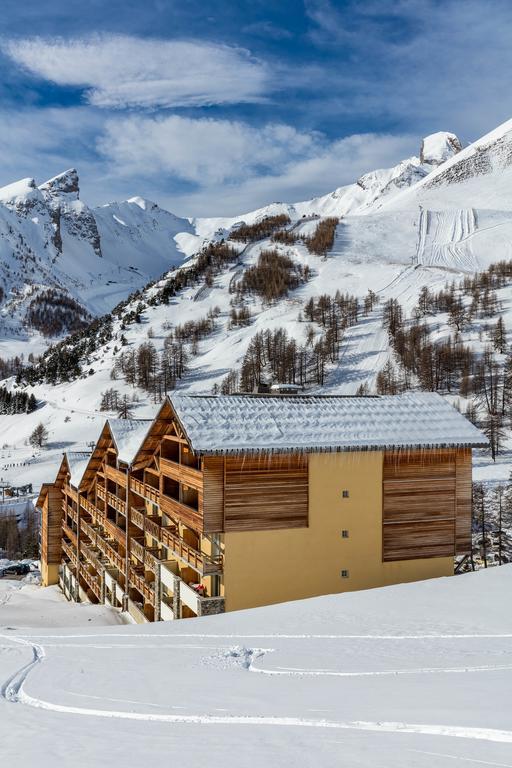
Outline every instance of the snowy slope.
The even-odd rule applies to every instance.
[[[69,765],[71,749],[76,766],[140,765],[141,758],[156,768],[179,760],[194,768],[212,765],[241,768],[297,766],[301,768],[353,768],[445,768],[452,765],[509,766],[512,752],[512,655],[512,621],[506,607],[512,583],[512,565],[461,576],[319,598],[212,617],[152,625],[98,628],[100,617],[88,606],[69,607],[70,629],[60,628],[64,614],[44,590],[30,588],[31,594],[0,592],[0,683],[0,738],[5,764]],[[25,629],[31,597],[37,628]],[[47,629],[39,616],[45,611]]]
[[[72,296],[94,315],[109,311],[132,291],[143,286],[185,258],[174,238],[177,233],[191,233],[189,221],[177,217],[141,198],[134,198],[123,203],[115,203],[93,210],[79,199],[79,183],[77,171],[71,169],[37,187],[33,179],[26,179],[0,189],[0,296],[0,355],[18,354],[22,351],[29,352],[46,344],[24,325],[27,304],[39,292],[49,287],[61,289]]]
[[[267,216],[286,214],[294,221],[304,217],[317,216],[341,216],[365,214],[377,209],[383,201],[392,200],[402,189],[411,187],[431,173],[441,164],[461,150],[462,146],[459,140],[454,134],[440,132],[423,139],[419,158],[415,156],[402,161],[392,168],[375,170],[362,175],[355,183],[341,187],[326,195],[297,203],[273,203],[260,209],[235,217],[197,218],[192,220],[198,235],[209,238],[219,233],[225,234],[236,224],[242,221],[251,224]]]

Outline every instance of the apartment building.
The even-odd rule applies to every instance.
[[[153,421],[108,419],[91,454],[65,453],[55,480],[42,486],[38,502],[42,517],[41,548],[43,584],[60,584],[68,599],[106,603],[128,612],[136,622],[168,620],[211,614],[320,595],[453,574],[454,556],[468,552],[471,544],[471,503],[472,449],[488,444],[485,436],[436,393],[412,393],[391,397],[280,396],[214,396],[173,394],[162,403]]]

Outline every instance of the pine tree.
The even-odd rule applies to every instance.
[[[29,438],[30,445],[34,447],[41,448],[45,446],[48,440],[48,431],[41,421],[35,428]]]

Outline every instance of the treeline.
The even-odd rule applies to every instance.
[[[29,304],[26,313],[26,322],[32,328],[37,330],[46,337],[52,337],[61,335],[65,332],[72,333],[85,328],[92,318],[85,308],[69,295],[61,291],[50,288],[38,294]]]
[[[21,391],[10,392],[6,387],[2,386],[0,389],[0,414],[6,415],[30,413],[37,409],[37,401],[33,393],[29,395],[25,392]]]
[[[421,302],[425,295],[423,290],[420,303],[413,314],[413,320],[406,321],[403,309],[396,299],[389,300],[383,308],[383,325],[387,329],[394,356],[377,375],[376,387],[379,394],[396,394],[417,386],[426,391],[436,391],[457,394],[471,401],[466,411],[467,417],[483,430],[489,439],[493,459],[501,451],[505,437],[505,428],[512,426],[509,415],[512,404],[512,355],[509,350],[506,330],[502,317],[487,328],[487,342],[482,352],[477,352],[471,345],[463,343],[460,332],[453,320],[454,332],[440,339],[436,339],[421,312]],[[451,313],[459,298],[450,288],[443,293],[443,303],[447,298]],[[478,276],[470,281],[478,286]],[[505,356],[504,360],[496,355]]]
[[[231,371],[222,382],[220,388],[221,393],[228,394],[257,391],[262,382],[274,382],[304,386],[324,383],[327,365],[339,360],[341,342],[346,327],[356,324],[361,310],[357,297],[346,294],[342,294],[338,291],[333,298],[327,295],[311,298],[304,309],[304,316],[311,323],[306,330],[306,340],[303,345],[290,336],[284,328],[259,332],[251,339],[239,371]],[[323,332],[319,335],[312,324],[317,322],[321,327]]]
[[[233,228],[230,232],[229,239],[248,243],[264,239],[270,236],[275,231],[291,223],[290,217],[286,213],[273,216],[267,216],[260,221],[250,225],[243,223]]]
[[[328,251],[332,249],[334,243],[336,228],[339,223],[339,219],[335,217],[328,217],[319,222],[313,235],[303,238],[306,246],[311,253],[324,256]]]
[[[240,300],[245,294],[255,294],[260,296],[265,302],[269,303],[287,295],[289,291],[295,289],[308,280],[310,273],[309,268],[295,263],[289,256],[280,254],[277,250],[266,250],[259,254],[257,263],[245,270],[242,277],[235,286],[237,296]]]
[[[0,516],[0,550],[4,551],[6,557],[11,560],[16,560],[26,558],[30,558],[35,559],[39,557],[39,531],[36,510],[31,510],[24,513],[24,520],[19,523],[15,514]]]
[[[167,392],[175,388],[177,381],[183,377],[187,370],[187,365],[191,357],[197,354],[199,341],[214,331],[216,325],[215,320],[221,310],[215,308],[204,318],[179,325],[164,339],[162,351],[159,353],[151,340],[142,343],[138,347],[120,352],[117,356],[111,374],[112,380],[123,378],[128,384],[139,387],[152,396],[157,403]],[[104,405],[107,410],[116,410],[118,405],[106,408],[107,404],[113,405],[108,398],[113,396],[110,392]]]
[[[62,341],[49,347],[39,359],[26,366],[20,366],[15,372],[18,382],[32,384],[45,382],[51,384],[74,380],[86,374],[86,366],[91,365],[91,357],[99,348],[113,339],[112,328],[113,316],[121,321],[121,331],[132,324],[141,322],[142,314],[148,305],[153,306],[168,304],[172,298],[188,287],[193,286],[220,270],[230,263],[236,263],[238,256],[236,250],[222,241],[205,246],[192,265],[175,270],[159,281],[150,283],[143,288],[136,291],[116,306],[111,313],[98,318],[89,323],[83,330],[72,334]],[[158,286],[151,293],[146,304],[142,299],[154,285]],[[120,342],[123,346],[127,342],[121,334]]]

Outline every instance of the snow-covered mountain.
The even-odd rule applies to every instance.
[[[189,222],[162,209],[154,203],[138,198],[93,209],[89,208],[79,197],[79,181],[77,171],[71,169],[38,186],[33,179],[25,179],[0,189],[0,335],[3,356],[12,348],[17,352],[23,351],[23,343],[33,341],[35,333],[26,325],[27,307],[43,291],[53,289],[72,297],[94,316],[106,312],[135,289],[141,287],[184,259],[185,255],[174,238],[178,231],[185,234],[193,232]]]
[[[327,360],[322,384],[309,384],[309,390],[352,395],[361,387],[374,388],[377,375],[392,357],[388,334],[382,324],[382,307],[388,299],[397,298],[409,318],[423,288],[438,292],[449,282],[482,270],[499,261],[512,259],[512,150],[512,120],[464,150],[453,133],[435,134],[423,140],[419,156],[405,161],[391,169],[365,174],[358,182],[320,198],[289,205],[279,203],[236,217],[183,221],[136,199],[84,212],[74,190],[73,180],[63,179],[56,194],[63,244],[62,253],[56,256],[55,265],[65,262],[67,242],[86,244],[95,265],[107,262],[106,252],[117,237],[126,245],[127,229],[133,258],[165,233],[177,259],[188,257],[177,278],[172,271],[115,311],[106,336],[78,353],[81,376],[73,372],[67,382],[54,372],[54,385],[43,379],[29,388],[44,405],[28,416],[0,416],[5,451],[0,452],[0,471],[5,476],[16,475],[16,462],[29,461],[34,484],[48,476],[48,462],[57,462],[63,445],[75,444],[82,451],[97,435],[104,413],[99,411],[101,394],[111,387],[137,400],[132,409],[137,418],[153,416],[156,396],[125,377],[119,362],[121,354],[136,355],[141,345],[151,344],[158,358],[169,351],[169,335],[178,327],[207,321],[207,330],[186,344],[187,372],[175,382],[178,389],[207,392],[220,385],[231,371],[239,370],[253,338],[261,331],[282,329],[307,351],[324,339],[325,327],[304,317],[307,304],[322,295],[350,294],[362,300],[371,289],[381,301],[344,331],[337,359]],[[258,263],[261,252],[271,249],[290,260],[296,273],[309,277],[279,298],[269,302],[256,292],[241,293],[246,274]],[[281,213],[289,217],[287,239],[277,242],[268,236],[245,243],[235,239],[239,224],[251,225]],[[45,223],[50,241],[57,225],[51,214],[51,182],[39,189],[27,182],[0,207],[13,215],[16,197],[28,202],[33,199],[46,211]],[[311,253],[305,241],[329,215],[339,217],[332,246],[324,257]],[[206,242],[224,239],[237,255],[213,270],[192,255]],[[51,448],[37,456],[23,443],[41,419],[49,427]],[[487,336],[485,320],[464,331],[462,340],[478,351],[484,350]],[[497,292],[505,324],[512,324],[510,289],[507,285]],[[452,332],[446,313],[434,317],[435,338],[444,339]],[[15,215],[21,222],[38,214],[24,214],[28,204],[24,201]],[[95,237],[91,215],[98,231],[101,257],[94,252]],[[77,356],[76,339],[63,350]],[[242,323],[235,317],[242,304],[246,317]],[[80,236],[70,233],[72,226],[79,230]],[[509,468],[505,465],[501,475],[508,476]]]

